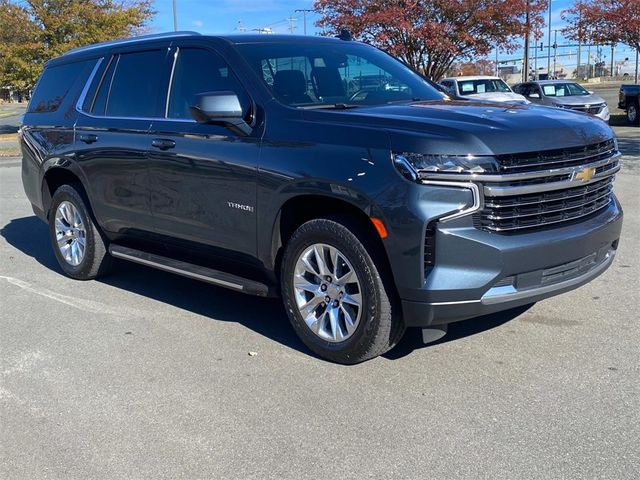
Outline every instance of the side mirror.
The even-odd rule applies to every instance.
[[[540,98],[540,94],[536,93],[532,93],[527,96],[530,98],[538,99]]]
[[[206,123],[224,126],[241,135],[248,135],[251,131],[251,127],[244,121],[242,108],[238,97],[234,92],[226,91],[220,91],[218,92],[205,92],[196,95],[194,105],[190,107],[190,111],[193,118],[199,123]]]
[[[588,91],[589,94],[593,95],[594,93],[594,91]]]

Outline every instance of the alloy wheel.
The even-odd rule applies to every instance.
[[[357,274],[346,256],[335,247],[325,244],[314,244],[303,250],[296,263],[293,283],[297,308],[305,323],[314,334],[326,341],[333,342],[341,342],[351,337],[359,325],[362,313],[362,290]]]
[[[78,266],[82,261],[84,257],[86,249],[86,230],[79,211],[70,201],[63,201],[59,205],[56,211],[55,218],[55,226],[57,246],[63,258],[69,265]]]

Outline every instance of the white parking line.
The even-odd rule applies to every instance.
[[[0,275],[0,279],[4,279],[9,283],[29,292],[48,298],[86,312],[108,314],[116,314],[121,313],[103,303],[90,300],[78,299],[51,291],[45,288],[35,286],[25,281],[12,277]]]

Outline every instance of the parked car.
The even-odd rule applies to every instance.
[[[260,297],[281,295],[292,326],[308,348],[330,361],[351,364],[378,356],[396,345],[407,327],[421,327],[427,341],[443,334],[449,323],[529,304],[585,284],[606,270],[614,259],[622,225],[622,210],[612,190],[620,156],[614,134],[607,124],[573,112],[523,105],[496,110],[495,103],[449,99],[398,60],[377,49],[352,40],[276,35],[203,36],[190,33],[173,33],[105,43],[74,50],[47,63],[28,108],[20,134],[23,185],[35,214],[49,225],[50,242],[61,270],[73,279],[88,280],[107,274],[115,257]],[[398,89],[360,89],[351,79],[372,72],[389,78]],[[235,302],[237,297],[212,296],[211,302]]]
[[[639,124],[640,122],[639,108],[640,90],[640,85],[634,84],[636,85],[621,85],[619,95],[618,108],[625,110],[628,123],[632,124]]]
[[[442,79],[439,83],[454,97],[471,98],[497,102],[520,103],[530,103],[525,97],[512,91],[510,87],[499,77],[483,76],[463,76],[459,77],[451,77]]]
[[[544,81],[534,81],[518,84],[513,88],[515,92],[520,93],[533,103],[565,109],[577,111],[593,115],[607,122],[609,121],[610,113],[607,104],[603,98],[587,90],[579,84],[575,82],[564,80],[546,80]]]

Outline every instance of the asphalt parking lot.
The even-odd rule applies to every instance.
[[[410,330],[400,346],[385,356],[350,368],[315,359],[295,337],[279,302],[249,297],[139,266],[122,263],[117,273],[101,281],[77,282],[62,276],[48,242],[46,226],[33,216],[21,186],[19,158],[0,158],[0,477],[9,479],[72,478],[362,479],[483,478],[497,479],[638,478],[640,473],[640,297],[640,129],[616,126],[626,158],[615,187],[626,214],[618,256],[608,272],[582,288],[524,309],[454,324],[445,340],[426,347],[420,344],[419,330]]]

